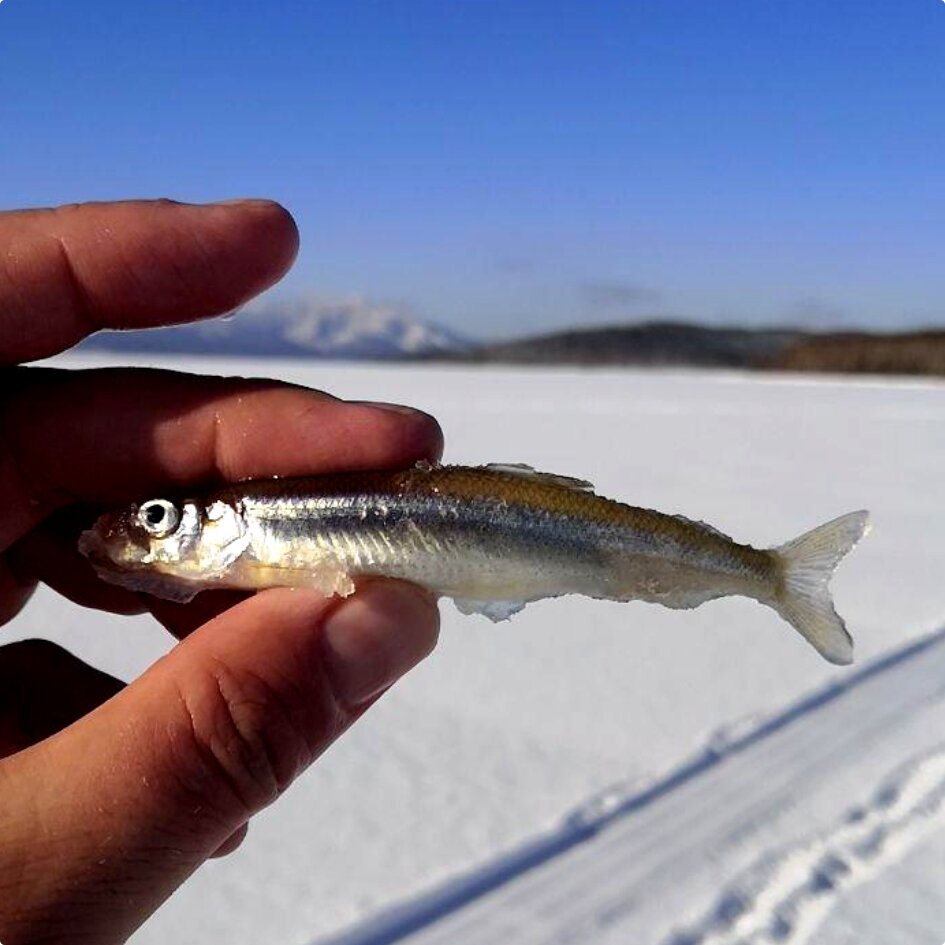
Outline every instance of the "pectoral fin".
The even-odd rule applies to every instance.
[[[237,586],[248,589],[262,589],[272,587],[309,588],[316,591],[326,597],[336,596],[347,597],[355,591],[354,581],[345,569],[337,562],[329,558],[313,567],[299,568],[280,567],[249,562],[242,563],[232,570],[228,578]]]

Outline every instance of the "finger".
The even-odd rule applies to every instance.
[[[182,639],[231,608],[253,596],[257,592],[251,591],[225,590],[202,591],[188,603],[180,603],[151,596],[143,593],[138,596],[148,611],[175,637]],[[357,581],[358,589],[371,582],[372,578],[362,578]]]
[[[0,493],[6,496],[11,509],[0,524],[0,548],[23,535],[56,507],[79,499],[108,505],[146,497],[154,492],[214,481],[234,481],[252,477],[303,475],[349,469],[403,466],[438,455],[443,440],[434,420],[416,411],[349,404],[319,393],[266,381],[203,377],[159,371],[117,369],[82,372],[17,368],[7,379],[7,395],[0,408]]]
[[[140,598],[152,615],[171,633],[178,639],[182,639],[231,608],[252,596],[251,592],[221,590],[202,592],[186,605],[142,594]]]
[[[0,555],[0,626],[12,620],[25,605],[34,592],[36,587],[37,581],[21,574],[11,563],[6,555]]]
[[[113,696],[124,687],[122,682],[86,664],[56,644],[43,640],[26,640],[0,646],[0,759],[42,740],[71,724]]]
[[[0,873],[16,867],[23,892],[11,916],[0,901],[0,935],[16,940],[43,940],[51,924],[68,916],[74,940],[121,941],[178,885],[254,814],[268,804],[363,711],[363,706],[427,654],[436,642],[437,616],[432,598],[410,585],[376,581],[345,601],[328,601],[310,592],[273,589],[251,598],[195,632],[123,692],[57,736],[6,760],[0,768],[6,818],[0,821]]]
[[[0,213],[0,364],[46,357],[71,346],[87,334],[101,328],[137,328],[188,321],[227,312],[277,281],[291,265],[298,248],[298,233],[288,212],[273,202],[257,201],[199,206],[160,200],[66,206],[56,209]]]

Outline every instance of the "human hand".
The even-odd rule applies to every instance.
[[[108,506],[211,481],[404,465],[439,454],[441,434],[432,419],[412,410],[342,402],[320,393],[273,383],[139,370],[67,371],[11,366],[63,350],[99,327],[137,328],[210,316],[232,309],[278,279],[294,259],[298,239],[291,217],[273,203],[256,201],[206,206],[137,202],[0,214],[0,364],[0,443],[0,624],[13,618],[40,579],[85,606],[127,614],[149,609],[183,642],[127,687],[49,642],[29,641],[0,646],[0,940],[7,945],[38,942],[113,943],[124,941],[207,857],[236,847],[250,817],[273,800],[396,679],[433,649],[438,623],[435,601],[417,588],[392,582],[373,581],[344,601],[286,589],[247,595],[203,594],[188,606],[156,601],[99,582],[76,548],[80,504]]]

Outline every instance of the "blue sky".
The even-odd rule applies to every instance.
[[[163,195],[198,201],[241,195],[271,195],[291,208],[302,229],[303,247],[296,269],[277,292],[330,299],[359,295],[479,337],[664,316],[727,322],[888,327],[945,322],[945,5],[941,0],[701,0],[541,3],[530,0],[240,1],[1,0],[0,5],[0,207],[43,205],[74,200]]]

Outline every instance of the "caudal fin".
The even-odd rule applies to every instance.
[[[842,619],[835,611],[828,586],[830,578],[840,561],[857,543],[868,530],[868,511],[856,511],[829,522],[773,550],[782,564],[782,583],[771,605],[829,661],[838,664],[850,664],[853,659],[853,641]]]

